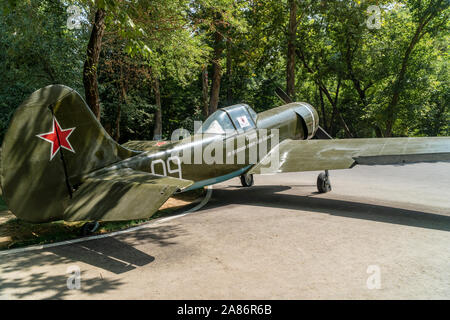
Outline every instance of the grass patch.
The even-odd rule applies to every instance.
[[[49,223],[38,224],[34,224],[26,222],[17,218],[13,218],[0,225],[0,230],[3,235],[7,235],[6,238],[10,238],[10,240],[0,244],[1,245],[0,249],[5,249],[16,248],[31,245],[37,245],[73,239],[79,237],[79,232],[80,228],[83,224],[83,222],[70,223],[62,221],[57,221]]]
[[[7,215],[8,219],[0,224],[0,250],[9,249],[32,245],[39,245],[74,239],[80,237],[80,230],[85,221],[73,222],[57,221],[48,223],[36,224],[26,222],[10,214],[6,214],[7,207],[3,200],[0,196],[0,212],[3,218]],[[204,194],[204,189],[199,189],[173,196],[151,217],[147,219],[143,219],[112,222],[100,222],[100,226],[98,230],[95,234],[102,234],[125,229],[142,224],[151,220],[164,216],[169,215],[190,204]]]

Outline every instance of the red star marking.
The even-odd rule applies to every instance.
[[[166,141],[161,141],[163,142],[158,142],[154,145],[158,146],[161,146],[167,143]]]
[[[40,138],[50,143],[51,143],[50,156],[50,162],[61,147],[74,153],[76,152],[71,145],[68,139],[71,134],[76,128],[62,129],[61,128],[56,118],[54,116],[53,121],[53,127],[51,132],[40,134],[36,136]]]

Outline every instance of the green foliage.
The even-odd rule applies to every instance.
[[[105,33],[98,70],[99,89],[102,111],[101,121],[113,137],[119,127],[121,143],[130,139],[152,139],[156,105],[153,81],[159,79],[162,107],[163,137],[168,138],[173,130],[180,127],[193,130],[193,121],[202,119],[202,91],[201,70],[205,65],[211,76],[214,45],[218,45],[224,50],[218,62],[222,68],[222,76],[219,107],[241,102],[247,103],[259,112],[282,104],[274,93],[276,87],[284,88],[286,84],[287,29],[289,16],[288,0],[245,1],[241,0],[155,0],[151,1],[83,0],[73,1],[30,0],[2,2],[0,9],[0,142],[14,110],[32,91],[49,84],[60,83],[70,86],[83,94],[82,71],[93,17],[97,8],[104,8],[107,12]],[[298,2],[296,49],[296,100],[307,101],[315,106],[321,116],[321,123],[337,137],[346,136],[340,115],[347,125],[352,135],[358,137],[371,137],[384,134],[389,118],[393,119],[392,135],[449,135],[449,3],[443,0],[365,1],[327,1],[307,0]],[[67,26],[68,8],[73,3],[82,9],[81,29],[68,30]],[[371,29],[367,26],[369,4],[381,7],[381,29]],[[408,50],[421,23],[428,20],[409,55]],[[397,88],[401,94],[392,114],[388,112]],[[223,42],[215,44],[213,36],[216,31],[223,35]],[[398,80],[405,59],[406,65],[403,81]]]
[[[44,86],[57,83],[64,84],[78,90],[82,93],[81,71],[85,55],[83,42],[85,43],[88,35],[87,31],[79,30],[71,31],[67,29],[67,5],[53,1],[43,1],[32,0],[24,2],[17,2],[13,9],[0,6],[0,60],[0,121],[0,142],[5,132],[10,118],[14,110],[30,93]]]

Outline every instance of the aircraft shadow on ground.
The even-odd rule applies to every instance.
[[[61,299],[71,294],[71,290],[67,288],[67,280],[71,274],[66,272],[63,266],[60,273],[56,274],[50,274],[44,271],[33,272],[31,268],[41,266],[55,266],[62,265],[67,267],[72,266],[77,266],[77,262],[69,258],[70,254],[68,256],[50,255],[43,252],[32,251],[28,252],[3,256],[0,265],[1,272],[0,277],[0,298],[13,299],[28,299],[36,296],[47,299]],[[116,289],[122,285],[122,281],[115,279],[101,278],[100,273],[98,277],[87,279],[84,277],[85,271],[80,268],[81,284],[81,291],[90,295],[93,294],[107,292]],[[63,246],[67,249],[69,246]]]
[[[133,247],[142,243],[165,247],[176,244],[174,239],[184,232],[179,226],[154,226],[115,236],[45,249],[41,251],[33,251],[2,256],[0,262],[0,297],[21,298],[26,298],[40,293],[49,299],[60,299],[69,295],[70,291],[67,287],[67,280],[70,275],[62,268],[62,274],[49,276],[46,272],[29,272],[35,266],[54,266],[59,268],[63,265],[67,267],[84,263],[116,274],[120,274],[152,263],[156,258]],[[115,290],[124,284],[121,280],[108,278],[100,275],[101,270],[96,278],[85,279],[82,265],[79,265],[81,272],[81,290],[89,295]]]
[[[295,195],[279,193],[293,188],[288,186],[270,185],[264,186],[256,186],[249,188],[234,188],[214,189],[213,196],[210,202],[204,209],[209,209],[232,204],[239,204],[300,210],[306,210],[319,213],[323,213],[343,217],[368,220],[393,224],[446,231],[450,231],[450,216],[439,214],[392,207],[384,205],[378,205],[342,200],[338,200],[319,197],[313,197],[319,193],[316,192],[309,195]]]
[[[78,243],[71,245],[56,247],[46,250],[60,257],[63,257],[72,261],[85,263],[108,271],[116,274],[120,274],[134,269],[140,266],[144,266],[154,261],[154,257],[146,254],[130,245],[117,239],[108,237],[101,239]]]

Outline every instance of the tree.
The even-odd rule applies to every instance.
[[[206,35],[206,42],[212,49],[213,54],[211,58],[212,70],[210,96],[208,110],[206,116],[216,111],[219,104],[220,90],[223,70],[222,69],[222,56],[226,46],[227,48],[227,57],[231,57],[228,53],[231,48],[230,43],[233,30],[243,30],[244,24],[237,19],[242,15],[241,11],[243,4],[233,0],[222,0],[215,3],[205,0],[198,0],[193,2],[191,6],[190,17],[196,27],[196,30],[199,35]],[[231,60],[228,69],[226,70],[231,70]],[[202,69],[203,77],[207,74]],[[202,88],[206,88],[205,83]],[[228,82],[231,79],[227,78]]]
[[[83,81],[85,92],[86,101],[96,117],[100,120],[100,105],[97,78],[97,71],[102,41],[105,29],[105,17],[106,13],[104,8],[98,8],[95,13],[95,17],[87,49],[86,58],[83,70]]]
[[[155,95],[156,104],[155,121],[154,131],[153,136],[153,140],[161,140],[162,138],[162,122],[161,101],[161,97],[160,90],[159,77],[157,76],[153,76],[153,88]]]
[[[289,25],[287,35],[288,40],[287,51],[287,66],[286,70],[287,74],[286,79],[286,92],[290,97],[295,98],[295,47],[297,28],[297,0],[289,0]]]
[[[42,87],[52,84],[59,83],[64,84],[82,92],[83,85],[81,79],[81,74],[85,52],[83,46],[89,34],[82,29],[68,30],[67,25],[67,5],[48,0],[32,0],[25,2],[0,2],[0,83],[4,84],[0,88],[0,144],[7,128],[11,117],[14,111],[30,93]]]
[[[200,39],[192,37],[192,30],[186,18],[189,2],[185,1],[174,3],[162,1],[142,1],[132,7],[126,8],[126,17],[122,19],[124,23],[110,24],[108,39],[114,43],[120,43],[121,55],[126,57],[128,69],[126,74],[140,74],[139,78],[134,75],[133,86],[141,87],[144,83],[147,87],[146,93],[152,92],[154,96],[153,139],[160,140],[163,134],[163,104],[161,93],[165,78],[169,74],[182,84],[188,81],[206,58],[206,50],[201,46]],[[116,124],[120,121],[120,113],[118,112]],[[116,59],[112,64],[118,63]],[[109,50],[115,51],[114,47]]]
[[[214,53],[212,61],[213,68],[212,83],[211,90],[209,107],[208,114],[214,113],[217,109],[219,98],[220,86],[222,75],[222,69],[220,64],[220,60],[222,55],[223,49],[223,34],[218,30],[214,32]]]
[[[439,0],[422,1],[412,0],[408,3],[413,13],[413,17],[415,26],[415,30],[405,50],[402,58],[400,70],[398,72],[393,83],[393,89],[392,96],[386,110],[387,114],[387,119],[386,123],[385,136],[391,136],[396,115],[396,110],[400,97],[401,92],[404,86],[405,77],[410,57],[415,47],[419,42],[427,33],[435,31],[445,26],[449,17],[448,11],[449,5],[449,1]]]
[[[310,102],[320,113],[320,124],[335,137],[355,137],[433,135],[449,135],[449,102],[448,1],[430,0],[367,0],[363,1],[271,0],[262,1],[218,0],[141,0],[137,2],[109,0],[75,0],[63,2],[46,0],[21,2],[13,0],[0,3],[0,80],[4,85],[0,87],[0,141],[14,110],[32,91],[50,84],[62,83],[82,92],[107,131],[118,141],[158,139],[169,137],[172,130],[182,127],[192,130],[194,120],[203,120],[217,108],[233,103],[247,103],[259,112],[278,106],[282,103],[274,93],[277,87],[285,87],[297,100]],[[82,14],[81,29],[70,29],[67,24],[69,15],[68,5],[79,5]],[[367,10],[370,5],[377,5],[381,10],[380,29],[368,28],[367,22],[371,15]],[[96,16],[101,9],[104,16]]]

